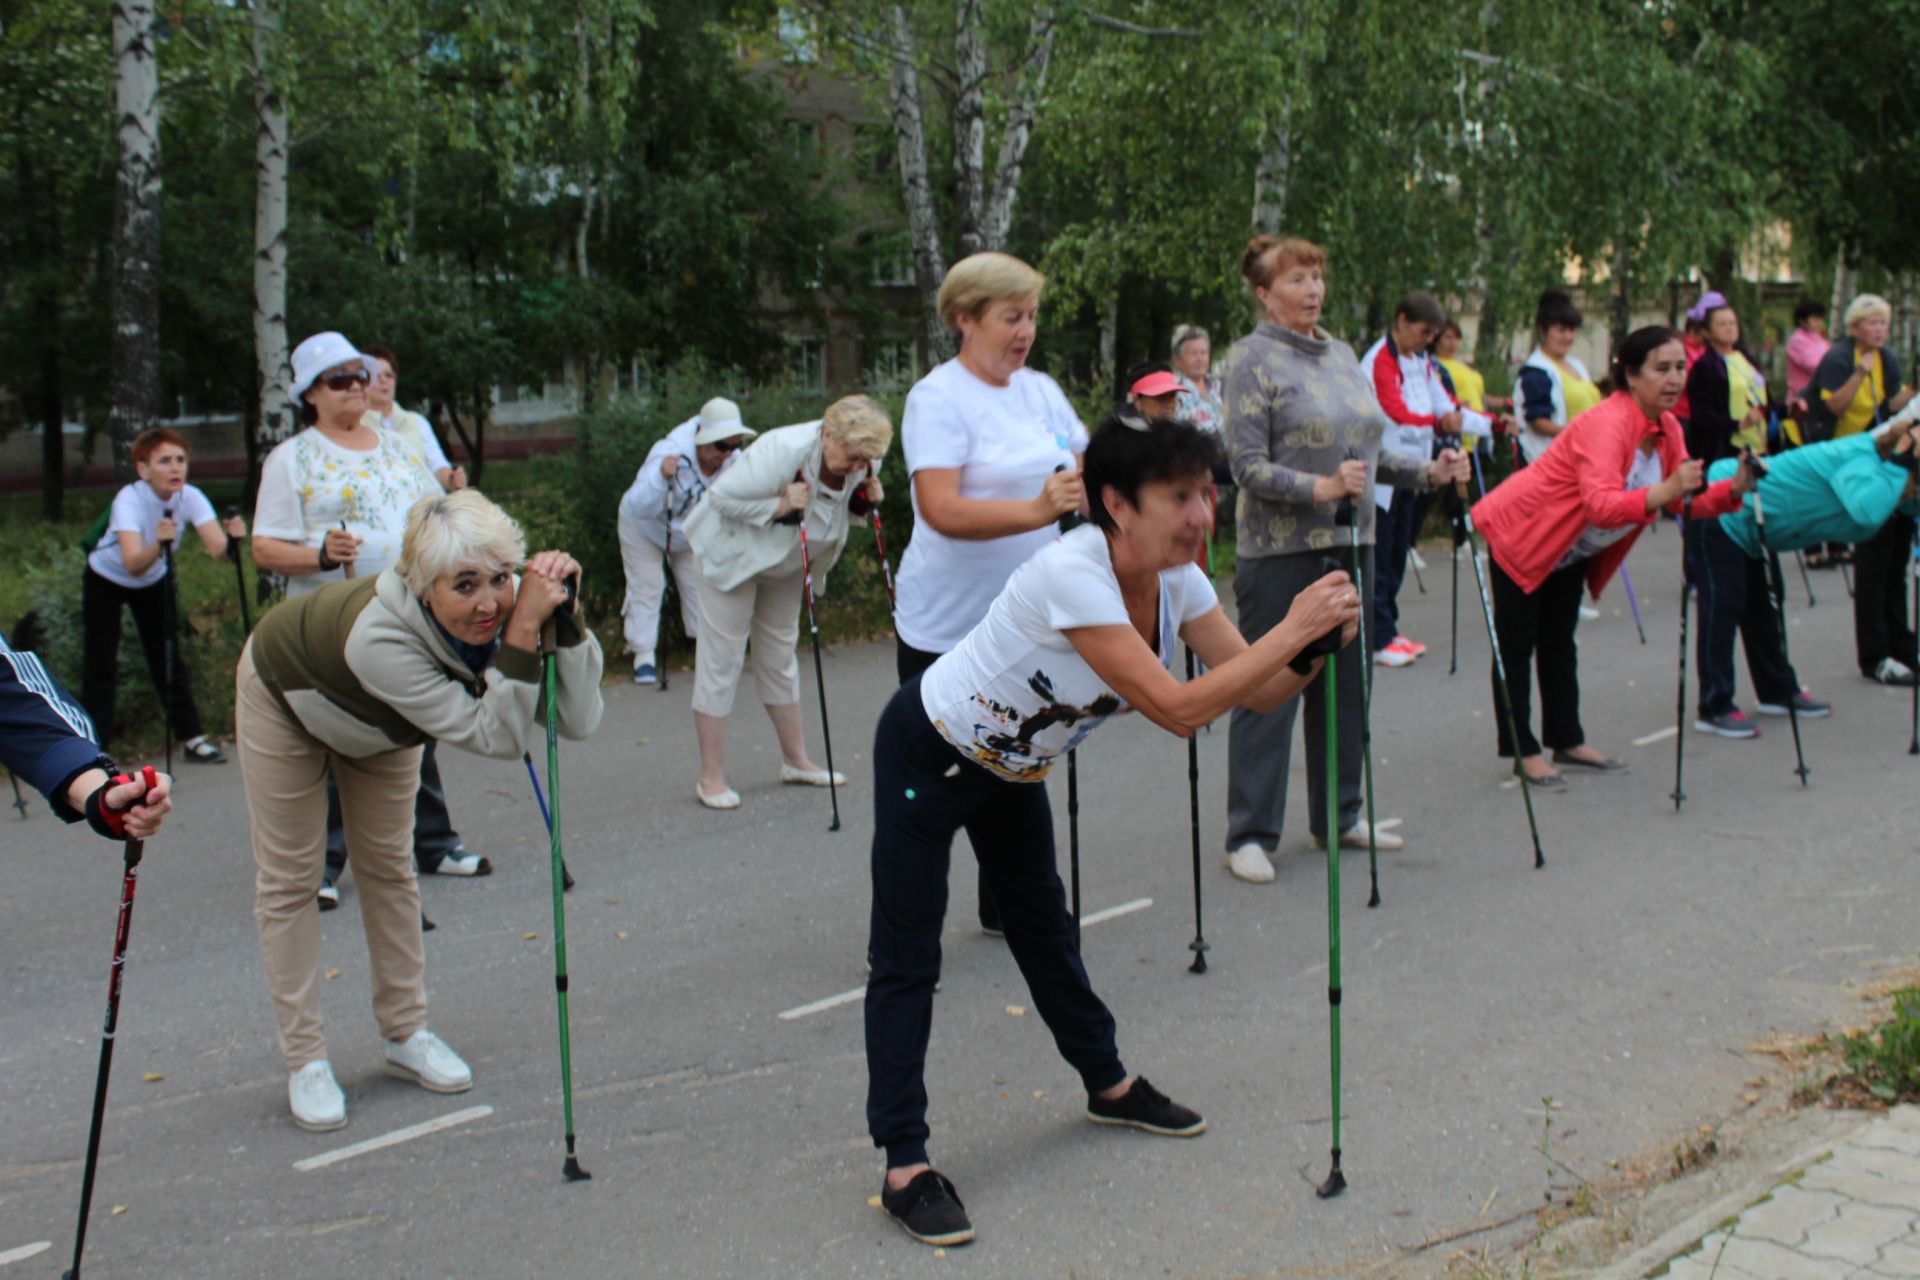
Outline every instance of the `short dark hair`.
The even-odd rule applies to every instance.
[[[1415,323],[1428,324],[1437,330],[1447,321],[1444,310],[1432,294],[1422,291],[1416,291],[1406,294],[1398,303],[1395,313],[1395,319],[1403,318]]]
[[[362,354],[386,362],[395,375],[399,375],[400,369],[398,361],[391,349],[383,345],[371,345],[362,348]]]
[[[1463,332],[1457,321],[1450,317],[1440,325],[1439,334],[1452,333],[1455,337],[1464,338]]]
[[[1610,366],[1611,377],[1616,389],[1623,390],[1627,388],[1627,374],[1640,372],[1651,353],[1662,346],[1682,341],[1681,335],[1666,325],[1649,325],[1633,331],[1613,353]]]
[[[1124,374],[1122,386],[1130,394],[1131,388],[1142,379],[1153,373],[1172,373],[1171,365],[1167,362],[1154,360],[1140,362],[1130,367]]]
[[[1110,485],[1132,503],[1137,503],[1140,489],[1146,483],[1189,477],[1207,480],[1222,455],[1215,436],[1183,420],[1150,421],[1130,406],[1123,406],[1112,411],[1096,428],[1084,456],[1083,475],[1091,520],[1105,532],[1115,532],[1116,524],[1104,501],[1104,489]]]
[[[1540,333],[1552,327],[1580,328],[1584,321],[1583,314],[1566,291],[1559,289],[1548,289],[1541,294],[1536,308],[1535,327]]]
[[[1814,299],[1803,299],[1796,306],[1793,313],[1793,323],[1797,327],[1810,318],[1825,318],[1828,314],[1828,307],[1823,303]]]

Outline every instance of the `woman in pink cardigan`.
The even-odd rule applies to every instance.
[[[1509,741],[1506,718],[1496,714],[1500,756],[1518,756],[1516,771],[1530,785],[1560,790],[1566,785],[1556,765],[1617,772],[1626,766],[1587,745],[1580,722],[1575,631],[1583,583],[1596,600],[1641,533],[1664,508],[1679,514],[1683,496],[1693,493],[1692,515],[1709,519],[1738,509],[1751,484],[1743,461],[1734,477],[1703,488],[1703,465],[1687,455],[1682,429],[1671,411],[1684,386],[1688,361],[1679,334],[1663,326],[1649,326],[1631,333],[1612,357],[1613,394],[1569,424],[1548,450],[1474,505],[1472,515],[1492,554],[1492,605],[1519,744]],[[1530,663],[1537,667],[1541,687],[1542,734],[1532,733]],[[1552,750],[1552,763],[1543,756],[1542,741]]]

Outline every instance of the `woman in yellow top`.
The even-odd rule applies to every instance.
[[[1912,389],[1903,388],[1898,364],[1884,348],[1890,333],[1891,307],[1883,297],[1862,293],[1843,315],[1848,336],[1834,343],[1817,368],[1808,393],[1811,440],[1835,439],[1861,433],[1903,408],[1912,397]],[[1915,682],[1916,638],[1907,620],[1905,578],[1915,536],[1915,521],[1898,512],[1877,533],[1854,549],[1856,652],[1860,672],[1871,680],[1888,685],[1910,685]]]
[[[1433,342],[1433,354],[1446,371],[1457,399],[1462,406],[1480,412],[1486,412],[1484,378],[1479,372],[1459,359],[1458,354],[1463,341],[1462,331],[1454,320],[1447,319]]]
[[[1565,290],[1549,289],[1542,294],[1536,310],[1537,345],[1520,370],[1517,383],[1518,417],[1522,425],[1518,440],[1525,460],[1531,462],[1544,452],[1569,422],[1600,403],[1602,396],[1583,364],[1570,353],[1584,317]]]

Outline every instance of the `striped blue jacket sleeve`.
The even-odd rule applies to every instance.
[[[71,823],[83,816],[71,807],[64,793],[75,777],[103,761],[104,751],[93,739],[94,728],[88,716],[32,652],[14,651],[0,635],[0,762],[41,792],[55,812]]]

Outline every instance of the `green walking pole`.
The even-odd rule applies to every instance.
[[[577,1158],[573,1107],[564,896],[565,871],[563,857],[561,793],[558,761],[557,664],[556,622],[551,617],[543,626],[542,637],[551,866],[554,931],[555,982],[558,1007],[559,1052],[563,1081],[563,1103],[566,1154],[562,1172],[568,1181],[589,1180],[592,1175],[581,1167]],[[567,579],[568,601],[562,608],[572,608],[577,587],[574,578]]]
[[[1370,884],[1369,909],[1381,904],[1377,863],[1377,845],[1371,749],[1370,700],[1371,692],[1371,652],[1367,642],[1367,615],[1370,605],[1369,587],[1362,572],[1357,513],[1351,497],[1343,497],[1336,508],[1335,524],[1347,526],[1349,532],[1350,574],[1361,600],[1357,652],[1361,668],[1363,769],[1368,837],[1368,861]]]
[[[1331,1170],[1326,1180],[1315,1189],[1319,1198],[1326,1199],[1340,1194],[1348,1185],[1341,1168],[1341,1010],[1342,998],[1340,956],[1339,799],[1337,653],[1328,653],[1322,675],[1325,692],[1326,744],[1326,801],[1327,811],[1329,966],[1328,991],[1330,1023],[1331,1111]],[[1368,603],[1363,597],[1360,605],[1363,613]]]

